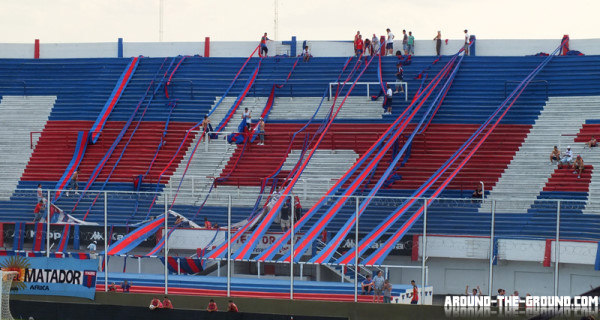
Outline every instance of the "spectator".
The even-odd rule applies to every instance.
[[[116,290],[117,288],[115,283],[114,282],[110,284],[108,288],[108,291],[111,292],[116,292]]]
[[[386,303],[391,303],[392,293],[392,285],[387,278],[384,282],[383,291],[383,302]]]
[[[373,302],[379,303],[379,300],[382,295],[383,292],[385,279],[382,275],[382,271],[378,271],[377,275],[374,279],[373,281],[373,285],[374,293]]]
[[[311,54],[308,46],[305,46],[302,52],[303,62],[308,62],[312,56]]]
[[[373,54],[373,49],[371,44],[371,40],[367,37],[364,41],[364,52],[366,56],[368,54],[372,56]]]
[[[211,223],[206,216],[205,218],[204,216],[204,228],[209,229],[213,228],[212,227],[212,224]]]
[[[294,217],[295,221],[297,221],[301,218],[302,214],[302,207],[300,202],[300,198],[296,195],[292,194],[292,195],[294,198]]]
[[[78,190],[78,180],[79,170],[76,170],[73,174],[71,178],[69,188],[66,195],[69,196],[69,191],[71,190],[75,190],[75,194],[78,195],[79,195]]]
[[[46,202],[46,198],[45,198],[43,193],[42,186],[41,184],[38,184],[37,193],[37,198],[38,202],[41,201]]]
[[[173,305],[169,298],[166,296],[164,296],[164,300],[162,302],[163,308],[166,309],[174,309]]]
[[[263,118],[261,116],[260,120],[259,118],[258,129],[260,141],[258,144],[259,145],[264,145],[265,127],[265,123]]]
[[[574,174],[578,173],[578,178],[581,178],[581,175],[584,170],[584,162],[581,156],[582,155],[578,155],[573,165],[574,170],[573,172]]]
[[[252,123],[251,115],[251,111],[248,110],[248,108],[245,108],[245,110],[242,115],[242,119],[245,119],[246,121],[246,125],[248,130],[250,131],[251,129],[251,121]]]
[[[556,145],[555,145],[553,150],[550,155],[550,163],[551,165],[555,162],[553,161],[560,161],[560,156],[561,154],[559,150]]]
[[[356,50],[355,50],[357,58],[363,55],[364,43],[362,39],[362,35],[358,35],[358,38],[355,43]]]
[[[404,54],[407,55],[408,55],[408,36],[405,29],[404,31],[403,29],[403,38],[402,42]]]
[[[397,67],[396,78],[398,82],[403,82],[403,72],[402,63],[398,62],[396,66]],[[404,93],[404,89],[402,85],[403,84],[398,84],[395,91],[396,94],[400,92]]]
[[[175,226],[182,228],[189,228],[190,226],[189,221],[185,220],[183,217],[179,216],[178,216],[175,222]]]
[[[210,142],[210,132],[213,132],[211,122],[208,116],[209,115],[205,115],[203,120],[201,124],[203,132],[203,135],[201,139],[202,142],[205,136],[206,136],[209,142]]]
[[[131,285],[132,284],[127,281],[128,280],[123,280],[125,281],[121,284],[122,291],[125,292],[130,292]]]
[[[386,108],[386,112],[384,114],[392,115],[392,102],[393,92],[389,84],[387,84],[386,87],[387,87],[384,102],[384,108]]]
[[[472,198],[479,198],[479,199],[483,197],[483,194],[481,184],[477,184],[477,186],[472,195]]]
[[[34,221],[32,222],[37,222],[41,221],[44,213],[45,205],[43,200],[39,200],[33,212],[34,212]]]
[[[280,194],[280,190],[279,187],[275,190],[274,190],[270,196],[269,202],[265,205],[263,210],[262,215],[264,215],[268,213],[275,204],[279,198]],[[281,221],[278,222],[281,223]]]
[[[472,291],[470,292],[468,291],[469,287],[468,284],[466,287],[465,294],[469,296],[479,296],[481,295],[480,290],[478,285],[477,288],[478,289],[472,289]]]
[[[514,298],[515,297],[519,297],[519,293],[516,289],[513,293]]]
[[[228,312],[232,312],[237,313],[239,312],[238,308],[235,303],[231,300],[229,300],[228,305],[227,313]]]
[[[496,296],[501,297],[505,297],[506,290],[505,292],[505,290],[500,288],[499,290],[498,288],[498,295]]]
[[[465,38],[464,43],[464,47],[465,55],[469,55],[469,36],[468,31],[466,28],[464,31]]]
[[[570,167],[572,163],[572,154],[571,147],[569,146],[567,146],[567,150],[564,152],[562,157],[559,162],[559,169],[561,169],[564,163],[565,164],[570,168]]]
[[[411,284],[413,288],[413,290],[411,296],[411,304],[418,304],[419,297],[418,288],[414,280],[411,280]]]
[[[438,31],[436,36],[435,36],[433,40],[436,41],[436,55],[439,56],[441,55],[441,48],[442,40],[441,31]]]
[[[412,31],[409,31],[409,34],[407,42],[408,54],[406,55],[414,55],[414,36],[412,35]]]
[[[586,144],[588,148],[597,147],[597,141],[593,135],[591,138]]]
[[[387,33],[386,50],[387,51],[386,55],[393,55],[393,47],[394,35],[389,28],[386,29]]]
[[[210,312],[214,312],[218,311],[218,308],[216,302],[212,299],[211,298],[207,307],[207,311]]]
[[[268,48],[266,42],[271,40],[267,37],[267,35],[266,31],[262,37],[261,36],[260,47],[260,56],[268,57]]]
[[[152,310],[157,309],[162,309],[163,307],[163,305],[160,300],[156,297],[154,297],[151,301],[149,308]]]
[[[357,31],[356,35],[355,35],[353,43],[354,47],[355,56],[358,56],[358,41],[361,36],[360,31]]]
[[[380,42],[376,34],[373,34],[373,36],[371,40],[371,45],[373,46],[373,50],[375,54],[378,54],[379,52],[380,46]]]
[[[94,241],[88,245],[87,248],[89,250],[90,254],[95,254],[97,249],[97,241]]]
[[[371,275],[367,275],[365,281],[364,279],[361,283],[362,292],[361,293],[362,295],[369,294],[373,291],[373,286],[374,284]]]
[[[284,203],[283,206],[280,211],[280,225],[283,232],[287,231],[291,226],[290,219],[290,203],[289,198],[285,198],[287,199],[284,199]]]

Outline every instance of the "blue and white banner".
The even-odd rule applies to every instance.
[[[0,256],[0,267],[3,272],[10,271],[15,271],[19,274],[13,281],[10,294],[39,295],[70,296],[87,298],[92,300],[95,298],[96,280],[96,274],[98,266],[98,260],[94,259],[86,260],[63,258],[27,257],[15,255],[16,256]]]

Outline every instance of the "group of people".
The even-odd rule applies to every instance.
[[[207,307],[207,311],[210,312],[216,312],[218,311],[218,307],[214,299],[210,299],[209,303]],[[235,303],[231,300],[229,300],[228,303],[227,312],[232,312],[236,313],[239,312],[238,308]]]
[[[167,296],[164,296],[164,298],[162,302],[155,296],[151,301],[149,307],[151,310],[162,309],[173,309],[173,305],[172,303]]]
[[[378,271],[376,276],[373,279],[370,274],[366,276],[365,280],[362,281],[361,286],[362,290],[361,295],[370,295],[373,291],[373,302],[378,303],[380,302],[380,298],[383,297],[383,303],[391,303],[392,295],[392,285],[389,280],[383,277],[382,271]],[[416,296],[416,301],[418,301],[418,292]],[[414,280],[412,283],[414,284]]]
[[[267,57],[268,55],[268,49],[267,42],[272,41],[272,40],[268,38],[267,33],[265,32],[260,41],[260,47],[259,56],[263,57]],[[308,62],[312,56],[308,46],[304,46],[302,51],[301,56],[302,57],[304,62]]]
[[[122,291],[122,292],[126,293],[130,292],[130,290],[132,285],[133,284],[127,281],[129,280],[124,280],[123,283],[121,283],[120,287]],[[109,285],[108,290],[110,292],[116,292],[118,288],[118,287],[113,281],[113,283]]]
[[[578,174],[578,178],[581,178],[581,174],[584,172],[585,166],[583,158],[579,154],[573,161],[573,153],[571,150],[571,146],[567,146],[567,150],[561,153],[557,146],[554,147],[550,155],[550,164],[558,163],[558,168],[561,169],[565,166],[569,169],[574,169],[573,174]],[[597,146],[597,142],[593,136],[592,139],[586,145],[591,148]]]
[[[265,127],[264,117],[260,117],[256,128],[260,141],[257,145],[264,145]],[[248,132],[252,133],[252,111],[247,108],[246,107],[244,111],[242,114],[242,120],[246,120],[246,124]]]
[[[302,206],[300,202],[300,198],[296,194],[291,193],[291,195],[286,198],[275,222],[280,224],[282,231],[286,231],[291,228],[292,224],[300,219],[302,215]],[[264,207],[261,216],[266,215],[275,205],[279,199],[282,195],[281,187],[277,187],[271,194],[268,201]],[[292,206],[293,208],[293,217],[292,214]],[[293,200],[293,205],[292,202],[292,198]]]
[[[362,34],[358,30],[354,38],[354,50],[356,56],[367,55],[374,55],[378,53],[381,48],[383,55],[394,55],[394,49],[393,44],[395,37],[390,28],[386,28],[386,36],[377,37],[375,33],[371,39],[367,38],[363,40]],[[405,55],[414,55],[414,37],[410,30],[407,35],[406,30],[403,30],[403,38],[402,42]]]

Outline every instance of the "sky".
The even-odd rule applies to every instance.
[[[366,35],[383,35],[387,27],[400,36],[402,28],[412,32],[416,39],[433,39],[437,30],[441,30],[443,39],[461,39],[465,28],[479,39],[560,39],[566,33],[573,39],[600,38],[598,16],[600,0],[504,0],[498,1],[484,0],[289,0],[163,0],[163,27],[162,40],[166,42],[184,42],[203,41],[205,36],[214,41],[258,41],[264,32],[268,32],[270,39],[287,40],[294,36],[299,40],[352,40],[357,30]],[[31,43],[37,38],[43,43],[113,42],[122,37],[127,42],[159,42],[160,0],[0,0],[0,25],[3,30],[0,43]],[[274,7],[278,3],[278,32],[275,38]]]

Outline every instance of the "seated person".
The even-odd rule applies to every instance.
[[[472,198],[482,198],[483,196],[482,188],[480,184],[478,184],[472,195]]]
[[[165,296],[163,301],[162,304],[164,309],[173,309],[173,305],[169,298],[166,296]]]
[[[151,301],[149,308],[152,310],[156,309],[160,309],[163,308],[163,305],[161,301],[156,297],[154,297]]]
[[[573,174],[578,173],[578,178],[581,178],[581,175],[584,169],[584,162],[581,156],[582,155],[578,155],[573,165],[574,169]]]
[[[130,284],[127,280],[123,280],[125,281],[121,284],[122,291],[125,292],[129,292],[131,287],[131,282]]]
[[[550,155],[550,164],[553,164],[555,160],[556,162],[560,161],[560,152],[556,145]]]
[[[572,163],[572,152],[570,146],[567,146],[567,150],[564,152],[562,157],[559,162],[559,169],[562,168],[563,164],[567,164],[569,168],[570,167]]]
[[[116,286],[114,282],[113,283],[109,285],[108,290],[110,292],[116,292],[117,287]]]
[[[371,277],[371,275],[367,275],[365,280],[363,280],[361,284],[362,290],[362,295],[369,294],[373,291],[373,281]]]
[[[591,138],[586,144],[589,148],[596,147],[597,147],[597,141],[593,135]]]
[[[218,311],[218,308],[216,302],[212,299],[211,298],[207,307],[207,311],[210,312],[214,312]]]
[[[312,56],[311,54],[308,46],[305,46],[303,50],[301,55],[303,58],[303,62],[308,62]]]

